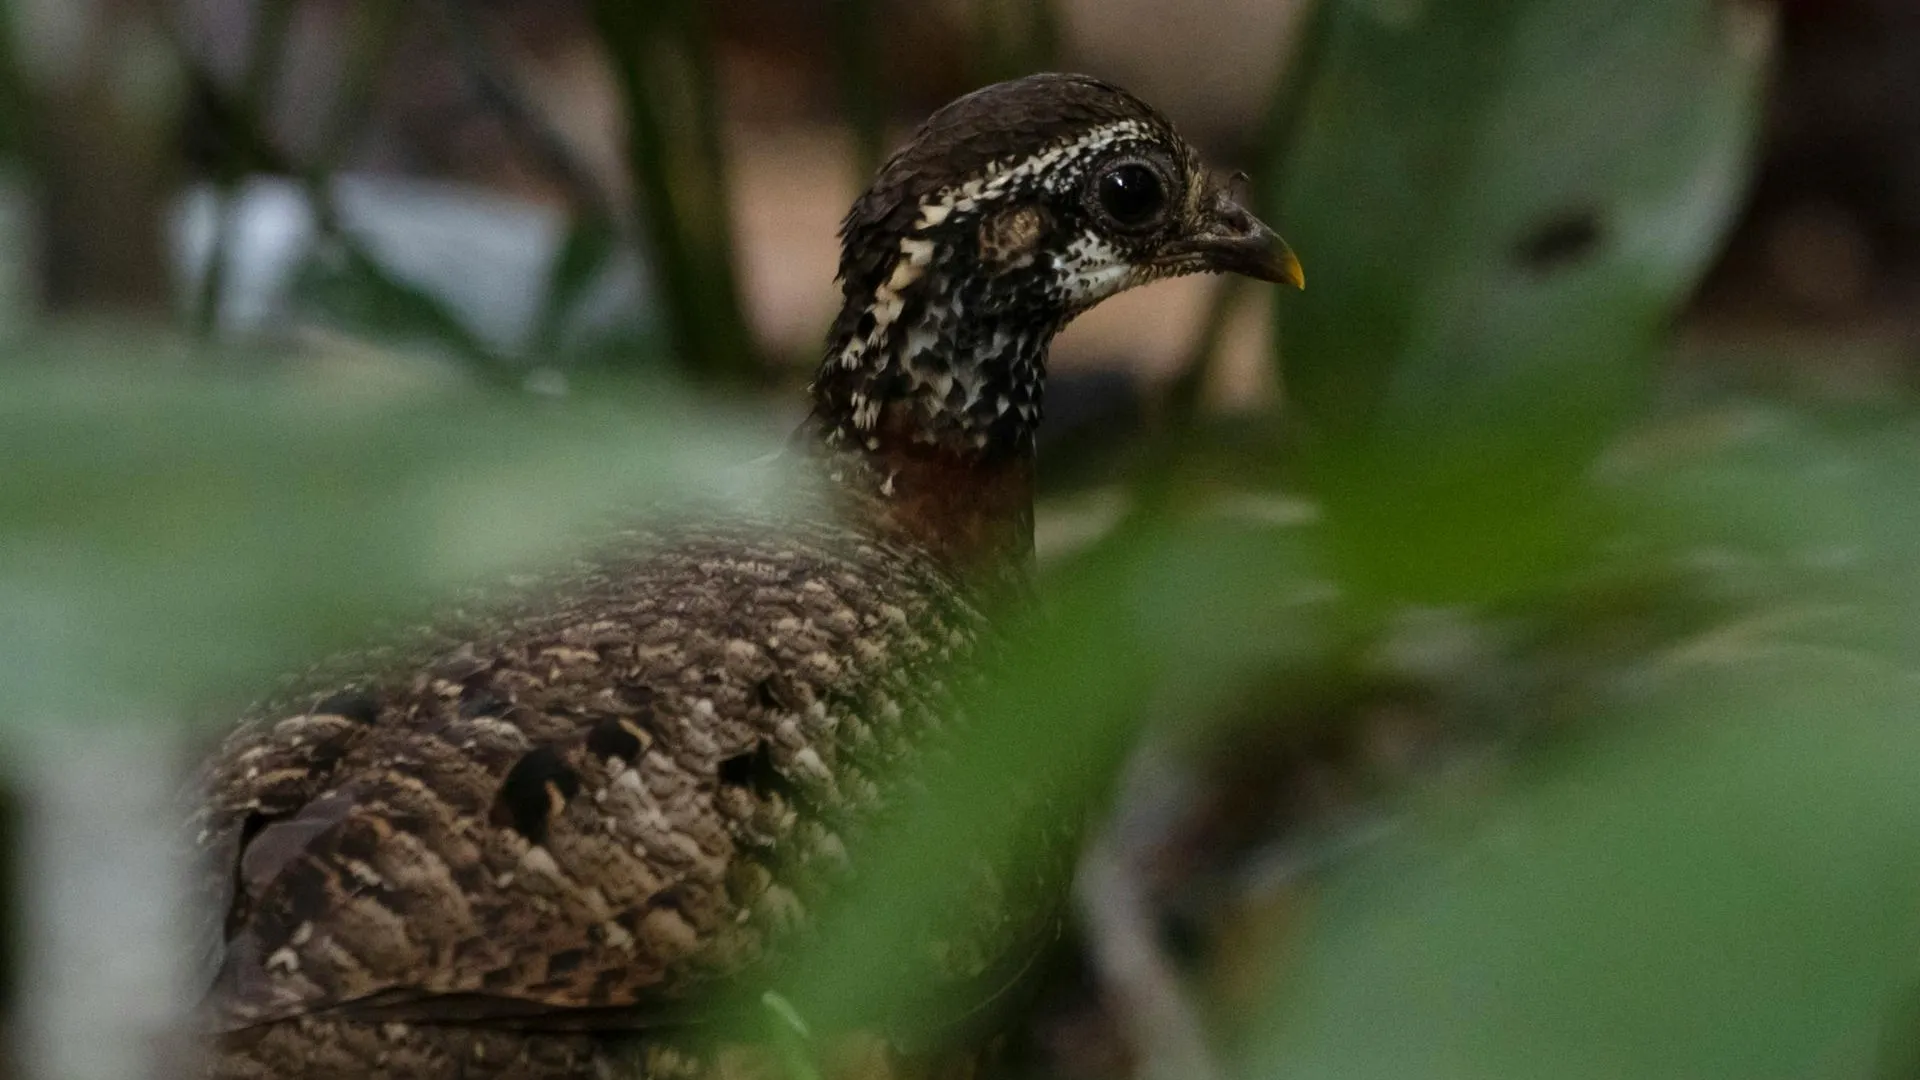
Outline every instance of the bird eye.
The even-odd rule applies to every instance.
[[[1166,188],[1157,171],[1145,164],[1136,161],[1121,163],[1101,173],[1097,181],[1096,195],[1101,208],[1115,223],[1125,227],[1136,228],[1149,223],[1160,215],[1167,203]]]

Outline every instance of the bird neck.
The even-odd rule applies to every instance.
[[[1027,575],[1032,559],[1034,435],[1041,413],[1047,349],[1061,319],[977,290],[971,295],[936,287],[903,297],[887,291],[867,302],[849,302],[836,322],[821,369],[812,385],[813,410],[803,436],[825,460],[837,489],[862,504],[862,516],[939,558],[962,577],[1000,580]]]

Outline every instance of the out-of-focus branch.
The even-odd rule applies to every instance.
[[[1322,65],[1337,0],[1305,0],[1310,4],[1265,116],[1249,149],[1248,167],[1259,182],[1247,184],[1243,194],[1255,214],[1265,217],[1273,212],[1279,185],[1270,175],[1283,166],[1294,143],[1308,94]],[[1191,426],[1197,416],[1205,385],[1216,365],[1228,323],[1249,292],[1249,282],[1239,277],[1227,277],[1212,291],[1199,335],[1166,394],[1162,418],[1165,427],[1178,431]]]
[[[741,383],[755,379],[764,371],[743,314],[736,276],[708,6],[696,0],[594,0],[593,9],[598,31],[622,90],[627,114],[627,154],[640,218],[648,238],[676,359],[689,376],[706,383]]]
[[[1103,996],[1128,1035],[1138,1064],[1136,1074],[1142,1080],[1219,1080],[1223,1075],[1205,1034],[1205,1025],[1179,971],[1160,944],[1159,930],[1137,855],[1151,846],[1145,838],[1122,835],[1129,826],[1123,815],[1093,842],[1083,857],[1077,877],[1076,900],[1093,965],[1099,976]],[[1161,752],[1151,749],[1140,754],[1133,772],[1152,773]],[[1137,775],[1129,787],[1142,787]]]
[[[17,62],[16,36],[14,26],[15,15],[10,0],[0,0],[0,155],[12,155],[20,152],[27,137],[25,128],[28,100],[24,79]]]
[[[583,163],[564,137],[526,96],[509,68],[491,44],[472,0],[442,0],[442,7],[456,55],[483,106],[498,119],[535,164],[565,191],[578,217],[613,224],[618,222],[617,201],[609,194],[589,166]]]
[[[264,117],[269,96],[277,83],[296,0],[262,0],[254,7],[254,24],[248,47],[245,72],[236,95],[222,105],[230,113],[231,126],[256,134],[265,129]],[[216,168],[218,195],[213,239],[194,309],[196,328],[205,337],[218,331],[221,301],[225,293],[227,266],[234,228],[232,199],[242,178],[256,166],[250,151],[256,140],[227,139],[226,151]]]
[[[977,64],[976,81],[983,84],[1056,68],[1062,34],[1060,20],[1052,0],[976,0],[975,55]]]
[[[833,0],[835,56],[842,107],[854,135],[856,183],[863,187],[878,170],[886,148],[885,128],[889,103],[885,90],[881,59],[883,46],[876,0]]]
[[[491,43],[473,0],[443,0],[443,9],[456,54],[482,105],[501,121],[511,139],[566,193],[573,217],[567,236],[550,272],[530,343],[538,350],[550,352],[559,348],[566,319],[587,283],[613,253],[632,242],[633,223],[620,204],[536,104],[529,100],[510,68]]]
[[[222,198],[213,246],[197,299],[196,324],[203,334],[217,330],[230,228],[227,205],[239,180],[247,173],[262,168],[298,176],[306,189],[321,235],[357,251],[357,245],[341,235],[332,192],[332,175],[349,152],[372,107],[407,8],[397,0],[362,0],[354,6],[344,35],[350,46],[341,68],[339,98],[324,122],[316,150],[309,160],[299,162],[275,145],[267,120],[272,92],[277,84],[297,0],[262,0],[250,43],[246,67],[238,86],[230,90],[219,78],[196,64],[190,70],[192,84],[212,109],[227,151],[215,168]],[[193,53],[175,43],[177,53],[190,59]]]
[[[14,0],[8,11],[28,155],[35,177],[40,218],[42,299],[51,314],[160,317],[169,309],[171,284],[163,229],[177,166],[173,149],[182,88],[177,62],[149,4],[136,0]]]
[[[374,104],[408,8],[401,0],[361,0],[355,6],[345,37],[353,43],[342,69],[340,98],[326,123],[313,160],[307,163],[306,172],[310,178],[329,178],[339,168],[364,126]]]

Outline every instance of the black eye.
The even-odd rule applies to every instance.
[[[1118,224],[1129,227],[1137,227],[1148,223],[1161,213],[1166,204],[1166,191],[1159,174],[1149,166],[1138,162],[1126,162],[1106,170],[1097,179],[1097,198],[1102,209]]]

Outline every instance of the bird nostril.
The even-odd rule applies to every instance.
[[[1215,218],[1221,231],[1224,235],[1243,236],[1253,233],[1256,228],[1256,223],[1251,213],[1237,200],[1225,192],[1221,192],[1217,199]]]

